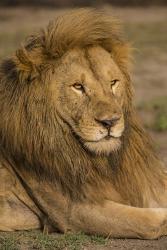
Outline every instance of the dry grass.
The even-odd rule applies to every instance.
[[[74,234],[64,234],[66,235],[54,234],[46,235],[38,231],[32,231],[28,232],[24,232],[6,233],[1,233],[0,238],[0,249],[3,250],[21,250],[19,249],[30,250],[34,249],[43,250],[55,250],[53,249],[61,250],[65,249],[72,250],[76,250],[83,249],[91,244],[92,246],[96,247],[103,246],[107,246],[107,240],[101,237],[95,236],[90,236],[90,237],[82,233]]]

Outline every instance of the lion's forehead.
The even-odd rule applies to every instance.
[[[88,50],[88,59],[90,62],[96,73],[100,77],[104,76],[105,77],[111,77],[122,76],[122,74],[117,64],[116,64],[111,56],[111,54],[101,47],[99,46],[95,46],[97,47],[90,47]]]
[[[83,74],[84,76],[84,80],[88,82],[93,82],[97,85],[97,81],[107,81],[118,78],[118,79],[122,80],[123,79],[123,75],[120,70],[116,63],[114,61],[109,53],[101,47],[99,46],[94,47],[96,46],[85,49],[75,49],[71,50],[66,54],[62,60],[62,63],[60,67],[62,67],[65,74],[65,77],[70,77],[74,79],[72,80],[78,81],[82,81],[83,79]]]

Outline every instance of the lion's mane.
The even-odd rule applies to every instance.
[[[37,34],[30,37],[24,46],[17,50],[13,57],[3,61],[0,67],[0,143],[1,155],[6,159],[19,168],[23,168],[27,171],[54,184],[65,194],[76,200],[87,198],[101,201],[107,194],[104,189],[111,180],[116,189],[122,194],[125,199],[130,199],[133,205],[137,205],[142,204],[142,193],[147,191],[148,195],[153,190],[148,190],[147,182],[147,178],[151,179],[155,186],[160,180],[161,170],[156,168],[157,160],[151,147],[149,139],[137,121],[136,115],[133,106],[131,84],[128,69],[130,49],[128,43],[123,40],[119,23],[114,19],[99,11],[91,9],[76,10],[59,17],[48,25],[48,27]],[[74,136],[66,124],[63,129],[57,121],[55,108],[50,102],[50,93],[48,90],[48,85],[57,64],[61,63],[61,56],[70,49],[77,47],[87,47],[85,46],[99,45],[109,51],[116,62],[127,79],[126,84],[126,97],[124,109],[124,113],[126,121],[126,128],[122,148],[118,152],[114,152],[109,156],[97,156],[85,151],[85,150]],[[140,181],[142,177],[142,184]]]

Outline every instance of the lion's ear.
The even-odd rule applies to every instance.
[[[48,61],[48,57],[45,52],[43,43],[43,36],[41,35],[37,35],[36,33],[36,35],[28,37],[24,45],[21,46],[20,49],[16,50],[16,51],[12,59],[15,65],[15,68],[20,78],[22,83],[27,83],[26,78],[30,83],[31,78],[36,78],[34,77],[40,76],[41,69],[42,69],[45,63],[46,65]]]
[[[14,57],[13,56],[13,60],[15,64],[16,70],[21,81],[22,82],[26,83],[27,81],[30,82],[32,78],[39,76],[39,70],[42,64],[43,60],[42,56],[41,49],[36,49],[34,52],[33,50],[29,51],[24,47],[22,46],[21,48],[17,50]]]

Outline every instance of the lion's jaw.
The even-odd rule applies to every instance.
[[[57,100],[56,107],[59,115],[69,126],[72,131],[79,139],[78,141],[88,150],[97,154],[107,155],[119,149],[121,145],[121,139],[124,129],[123,100],[124,92],[124,77],[122,73],[107,51],[100,47],[92,47],[85,50],[81,49],[70,50],[62,59],[62,63],[56,71],[56,82],[57,80],[56,91],[57,96],[53,99]],[[104,126],[104,121],[112,120],[113,118],[117,119],[111,127]],[[111,88],[111,81],[118,78],[119,84],[112,89]],[[55,82],[53,82],[52,87],[53,92],[55,92]]]
[[[118,138],[114,138],[115,137],[108,139],[109,140],[105,139],[105,138],[97,142],[85,142],[84,144],[86,148],[92,152],[98,154],[98,155],[105,154],[103,155],[108,155],[113,151],[114,151],[118,150],[121,146],[121,140]]]

